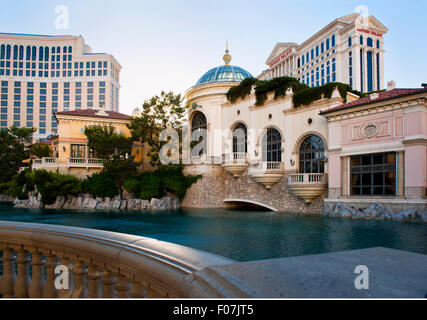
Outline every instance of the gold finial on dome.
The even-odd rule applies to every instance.
[[[228,41],[226,42],[226,46],[225,55],[223,56],[223,60],[225,64],[225,65],[229,65],[231,60],[232,60],[232,58],[230,54],[229,53],[228,45]]]

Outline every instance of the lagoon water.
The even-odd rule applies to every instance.
[[[341,251],[381,246],[420,253],[427,254],[427,224],[417,223],[405,223],[390,221],[354,220],[313,215],[301,215],[285,213],[252,211],[240,211],[217,209],[196,209],[167,212],[148,213],[144,211],[84,211],[16,209],[10,204],[0,204],[0,220],[63,225],[105,230],[136,235],[158,239],[214,253],[240,261],[246,261],[313,254]]]

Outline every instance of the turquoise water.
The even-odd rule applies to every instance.
[[[427,224],[405,223],[387,221],[355,220],[309,215],[300,215],[274,212],[215,210],[184,210],[162,213],[103,211],[36,210],[14,208],[9,204],[0,204],[0,220],[28,222],[74,226],[118,232],[154,238],[203,250],[241,261],[245,261],[312,254],[373,247],[380,246],[427,254]]]

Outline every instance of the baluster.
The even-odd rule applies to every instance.
[[[128,279],[123,275],[122,274],[118,274],[116,275],[117,281],[115,287],[117,294],[117,298],[129,298],[129,289],[130,291],[129,283]]]
[[[99,269],[97,265],[96,265],[92,263],[89,265],[88,272],[88,297],[91,298],[98,298],[101,296],[100,291],[100,284],[101,274]]]
[[[29,275],[29,261],[30,263],[29,255],[27,251],[23,249],[22,245],[21,248],[17,250],[17,257],[16,262],[18,267],[17,276],[14,289],[15,289],[15,296],[18,298],[28,298],[29,290],[29,284],[30,280]]]
[[[70,258],[65,256],[64,255],[61,259],[61,265],[65,266],[67,268],[68,272],[68,288],[63,288],[58,291],[58,298],[71,298],[72,296],[74,286],[73,285],[73,273],[74,267],[72,262]]]
[[[131,282],[130,297],[133,298],[146,298],[147,296],[147,290],[140,284],[142,283],[135,281],[137,280],[132,280]]]
[[[46,255],[46,262],[45,266],[46,270],[46,280],[45,285],[43,289],[43,298],[56,298],[58,293],[58,292],[55,286],[55,282],[56,278],[55,269],[58,265],[58,261],[57,257],[50,252]]]
[[[44,284],[44,266],[45,262],[43,254],[35,249],[34,248],[31,252],[32,257],[31,262],[32,272],[32,276],[31,283],[29,289],[29,298],[41,298],[42,296]]]
[[[74,268],[74,288],[72,296],[74,298],[86,298],[88,293],[86,285],[87,275],[87,267],[84,263],[84,262],[79,260],[75,260],[74,262],[73,260]]]
[[[3,255],[1,259],[3,262],[3,276],[0,280],[1,280],[0,292],[4,298],[11,298],[15,297],[14,292],[14,287],[16,278],[15,271],[15,264],[16,258],[15,253],[12,249],[8,248],[3,248]]]
[[[110,270],[104,268],[102,272],[102,297],[105,298],[114,298],[115,296],[115,292],[114,288],[116,281],[116,279]]]

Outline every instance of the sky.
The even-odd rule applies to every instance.
[[[130,114],[134,108],[140,107],[145,100],[163,91],[170,91],[183,94],[209,69],[223,64],[222,58],[227,40],[233,60],[231,64],[240,66],[256,76],[267,68],[265,61],[277,42],[303,42],[335,19],[354,12],[357,6],[364,5],[369,9],[369,14],[373,15],[390,30],[384,37],[385,60],[385,81],[395,80],[399,88],[418,87],[427,82],[427,44],[426,37],[427,23],[426,14],[427,0],[366,0],[362,1],[342,0],[264,0],[260,1],[246,0],[215,1],[211,0],[120,0],[63,0],[59,1],[45,0],[0,0],[0,32],[60,35],[82,35],[93,51],[113,54],[123,68],[121,73],[120,112]],[[69,13],[69,24],[67,29],[56,29],[57,16],[54,9],[65,4]]]

